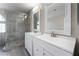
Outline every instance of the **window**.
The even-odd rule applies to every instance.
[[[0,16],[0,33],[4,33],[5,31],[5,19],[1,14]]]

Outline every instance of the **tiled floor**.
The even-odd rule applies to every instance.
[[[28,56],[28,54],[24,47],[18,47],[14,48],[8,51],[3,51],[1,48],[0,51],[0,56]]]

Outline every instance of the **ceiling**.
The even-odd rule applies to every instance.
[[[4,9],[12,11],[15,11],[26,12],[26,13],[30,10],[35,6],[38,4],[30,3],[0,3],[0,9]]]

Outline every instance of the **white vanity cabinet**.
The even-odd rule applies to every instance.
[[[45,49],[43,49],[45,48],[40,45],[41,43],[42,42],[33,41],[33,56],[52,56],[51,53],[48,53],[50,52]]]
[[[33,56],[55,56],[53,55],[48,51],[45,49],[44,48],[44,47],[41,42],[42,41],[36,40],[34,38],[33,43]],[[46,46],[45,45],[45,47],[46,47]]]
[[[66,50],[65,50],[62,48],[58,46],[53,45],[55,44],[50,44],[50,42],[43,41],[47,39],[45,39],[43,40],[38,38],[34,38],[36,39],[33,39],[33,50],[34,48],[33,52],[35,57],[35,55],[42,56],[72,56],[74,54],[72,53],[71,53]],[[36,50],[40,50],[37,52],[34,50]],[[36,42],[36,43],[35,44],[35,42]],[[36,53],[38,54],[35,54]]]
[[[25,38],[25,47],[32,57],[33,56],[72,56],[74,51],[75,44],[76,40],[69,40],[63,39],[61,40],[60,38],[56,39],[57,38],[49,39],[51,37],[46,38],[46,36],[44,37],[41,35],[37,36],[39,35],[35,35],[29,34],[28,36],[26,33]],[[57,40],[57,41],[56,42],[56,40]],[[59,41],[58,42],[58,40],[59,40]]]

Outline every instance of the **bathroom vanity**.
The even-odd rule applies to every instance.
[[[25,34],[25,47],[30,54],[30,55],[35,56],[71,56],[73,55],[76,41],[76,38],[70,37],[72,36],[71,33],[71,4],[69,3],[65,4],[67,3],[51,3],[47,4],[41,4],[41,6],[35,9],[34,10],[36,11],[32,11],[32,20],[31,18],[32,22],[31,21],[32,25],[32,32],[26,33]],[[59,35],[55,37],[51,37],[51,33],[54,32],[52,33],[57,34]],[[42,33],[39,33],[40,32]]]
[[[33,56],[72,56],[74,52],[75,45],[76,41],[76,39],[72,37],[68,38],[62,36],[58,37],[51,37],[50,34],[43,34],[43,35],[39,33],[35,33],[31,32],[29,33],[25,33],[25,47],[32,57]]]

